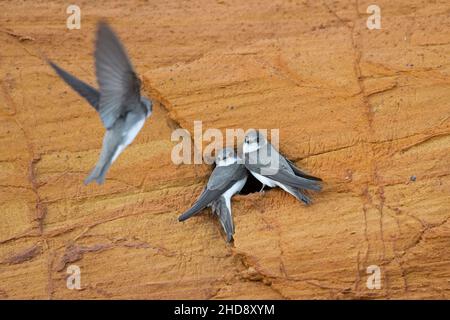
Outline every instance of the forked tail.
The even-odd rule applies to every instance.
[[[97,164],[86,179],[84,180],[84,184],[87,185],[93,181],[94,179],[98,184],[102,184],[104,183],[106,174],[111,164],[111,161],[109,161],[105,163],[97,163]]]

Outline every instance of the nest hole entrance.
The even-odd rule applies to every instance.
[[[239,194],[242,195],[248,195],[248,194],[260,192],[263,186],[264,185],[251,174],[249,172],[248,177],[246,183],[242,189]],[[268,190],[273,188],[266,186],[265,185],[264,190]]]

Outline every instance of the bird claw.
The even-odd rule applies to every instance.
[[[262,185],[262,187],[259,192],[260,194],[264,195],[265,194],[265,190],[264,189],[265,185]]]

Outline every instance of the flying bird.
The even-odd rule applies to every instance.
[[[97,32],[95,54],[95,64],[96,74],[99,90],[80,80],[49,60],[50,65],[62,79],[87,101],[99,114],[106,131],[104,136],[102,148],[98,162],[84,182],[86,185],[95,180],[99,185],[104,182],[106,173],[114,161],[135,138],[143,126],[145,121],[152,114],[152,102],[148,98],[141,96],[140,89],[141,83],[129,59],[125,49],[118,38],[106,22],[99,22]]]
[[[232,148],[224,148],[218,152],[215,160],[216,166],[213,171],[206,186],[198,199],[190,209],[185,212],[179,217],[179,221],[184,221],[207,207],[211,207],[214,214],[217,215],[227,237],[228,243],[232,240],[234,232],[234,225],[232,217],[231,204],[231,199],[233,195],[240,192],[246,182],[248,173],[244,165],[237,156]]]
[[[263,184],[262,191],[264,186],[275,187],[279,187],[293,196],[306,204],[311,204],[311,199],[303,192],[306,190],[321,191],[321,179],[307,174],[302,171],[294,165],[294,163],[282,156],[267,140],[261,132],[255,130],[251,130],[246,134],[242,148],[245,166],[255,178]]]

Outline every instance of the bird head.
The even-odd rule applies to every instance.
[[[264,145],[265,145],[267,141],[263,134],[256,130],[252,129],[247,132],[247,133],[244,139],[243,150],[244,153],[255,151],[259,149]]]
[[[237,159],[234,149],[230,147],[226,147],[226,148],[218,150],[216,157],[215,162],[217,166],[225,166],[234,163],[236,163]]]

